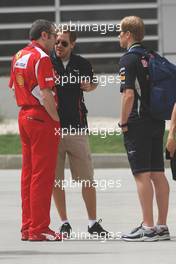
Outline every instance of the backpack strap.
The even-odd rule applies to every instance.
[[[143,56],[147,57],[148,60],[148,56],[145,55],[147,55],[147,51],[140,47],[136,48],[136,47],[129,49],[127,53],[128,55],[129,53],[137,55],[136,57],[137,57],[139,61],[139,56],[142,57]],[[140,98],[141,103],[143,103],[141,97],[135,88],[135,92],[138,98],[139,100]],[[138,68],[139,70],[139,67]]]
[[[146,51],[148,50],[146,50],[143,48],[137,47],[136,49],[135,47],[133,48],[126,53],[129,54],[129,53],[137,55],[136,57],[137,57],[140,64],[142,65],[142,64],[139,60],[139,58],[143,57],[144,55],[145,59],[146,57],[148,62],[150,57],[150,52]],[[143,101],[140,94],[138,92],[136,88],[134,91],[137,97],[141,102],[141,103],[146,110],[147,110],[148,113],[152,118],[149,106],[144,102]],[[137,67],[139,72],[140,72],[141,68],[139,70],[139,66]],[[154,52],[152,51],[151,51],[152,54]]]

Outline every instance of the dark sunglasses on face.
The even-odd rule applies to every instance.
[[[58,41],[57,40],[56,45],[59,45],[61,43],[62,46],[64,47],[68,47],[69,43],[68,45],[68,42],[64,41]]]

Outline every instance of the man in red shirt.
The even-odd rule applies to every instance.
[[[22,153],[23,159],[21,181],[22,213],[22,240],[39,241],[56,241],[61,240],[61,236],[53,231],[49,229],[50,219],[50,208],[52,191],[55,177],[55,171],[59,139],[57,131],[60,127],[59,117],[57,111],[57,102],[55,97],[53,68],[48,54],[54,47],[56,39],[56,32],[54,24],[45,20],[38,20],[33,23],[29,33],[31,42],[30,44],[15,54],[12,62],[11,71],[11,75],[9,85],[10,88],[14,89],[17,105],[21,108],[18,119],[20,135],[22,144]]]

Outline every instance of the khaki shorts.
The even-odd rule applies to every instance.
[[[64,178],[64,174],[66,155],[68,156],[69,163],[72,176],[72,179],[76,181],[81,181],[86,180],[93,181],[93,176],[94,174],[92,161],[90,149],[88,136],[86,135],[65,135],[61,140],[59,146],[57,162],[56,169],[56,182],[60,182],[65,179]]]

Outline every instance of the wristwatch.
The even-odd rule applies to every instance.
[[[128,126],[128,123],[120,124],[119,122],[118,125],[120,128],[123,128]]]

